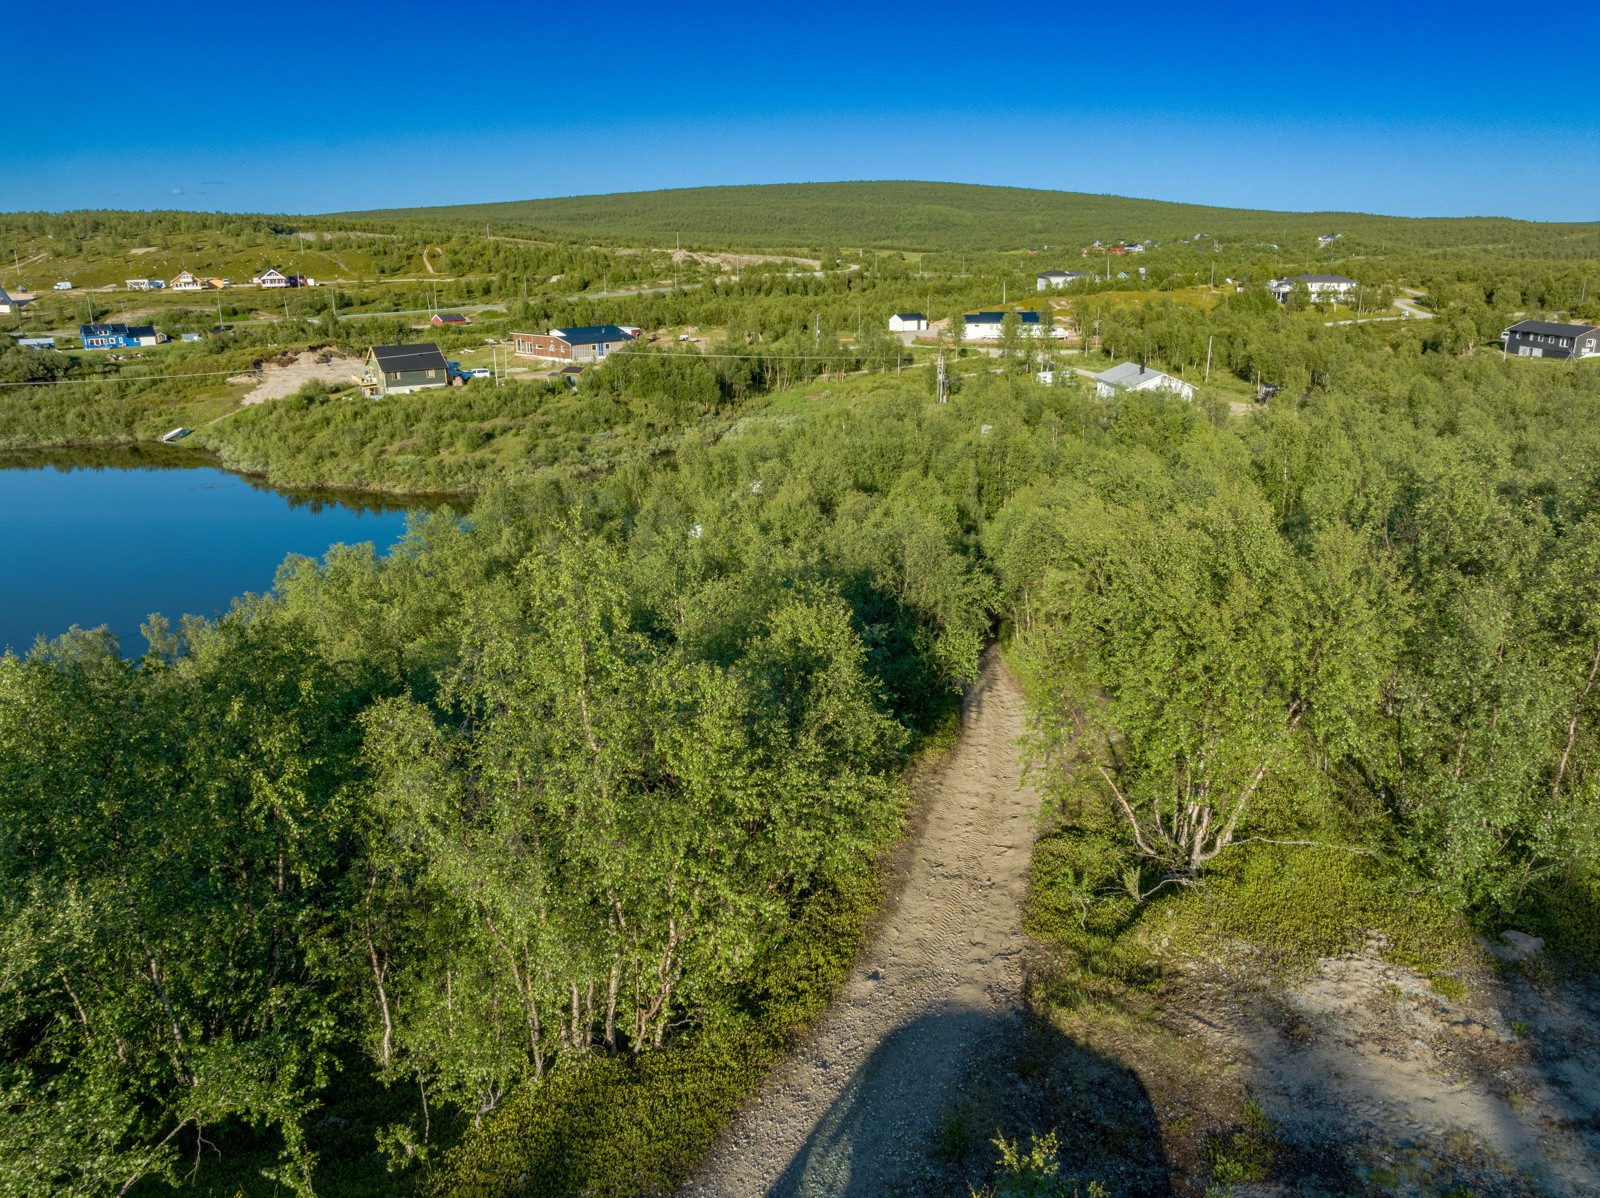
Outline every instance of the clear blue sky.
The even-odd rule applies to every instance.
[[[1410,215],[1490,214],[1554,220],[1600,220],[1600,100],[1594,18],[1471,4],[1237,4],[1220,13],[1205,4],[719,5],[458,2],[203,4],[181,0],[134,9],[16,3],[0,22],[10,104],[0,139],[0,210],[173,207],[302,213],[715,184],[885,178],[949,180],[1109,193],[1244,207],[1359,210]]]

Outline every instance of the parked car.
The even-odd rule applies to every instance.
[[[492,372],[487,368],[478,367],[470,369],[465,372],[465,376],[469,379],[487,379],[492,377]]]

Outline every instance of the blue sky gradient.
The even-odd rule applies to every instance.
[[[914,5],[676,6],[464,3],[152,4],[133,19],[24,1],[2,19],[15,100],[0,139],[0,210],[169,207],[302,213],[738,183],[905,178],[1041,187],[1255,208],[1600,220],[1600,90],[1592,83],[1596,50],[1527,27],[1534,17],[1484,5],[1147,5],[1076,11],[1070,6]]]

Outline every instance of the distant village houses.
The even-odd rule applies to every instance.
[[[0,315],[11,315],[20,311],[24,302],[11,296],[0,288]]]
[[[274,268],[270,268],[252,280],[262,289],[275,289],[286,288],[290,285],[289,278]]]
[[[365,394],[371,397],[394,394],[404,394],[431,388],[449,386],[451,381],[448,364],[438,346],[432,342],[408,345],[373,346],[369,350],[364,377],[359,380]]]
[[[1522,357],[1583,358],[1600,355],[1600,330],[1592,326],[1532,320],[1524,320],[1507,328],[1501,335],[1507,353]]]
[[[548,334],[516,333],[512,335],[513,352],[522,357],[565,362],[597,362],[603,360],[608,354],[633,342],[641,331],[636,328],[612,325],[604,325],[550,330]]]
[[[1296,283],[1303,283],[1306,287],[1311,302],[1316,303],[1342,301],[1356,292],[1359,285],[1356,281],[1343,276],[1331,274],[1302,274],[1287,278],[1271,280],[1268,287],[1280,303],[1287,301]]]
[[[204,289],[206,283],[192,272],[184,270],[168,284],[173,291],[198,291]]]
[[[436,326],[465,326],[471,323],[466,314],[451,312],[439,312],[432,315],[430,323]]]
[[[1101,398],[1112,398],[1119,392],[1166,390],[1186,400],[1193,400],[1193,387],[1173,377],[1149,368],[1141,363],[1124,362],[1096,375],[1096,395]]]
[[[925,331],[928,326],[928,319],[924,313],[898,313],[890,316],[888,324],[890,332]]]
[[[1038,273],[1036,280],[1036,290],[1043,291],[1053,288],[1058,289],[1066,287],[1077,281],[1090,279],[1094,277],[1090,272],[1074,271],[1065,271],[1057,269],[1053,269]]]

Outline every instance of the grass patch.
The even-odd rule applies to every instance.
[[[1390,958],[1443,978],[1469,949],[1473,938],[1468,924],[1428,894],[1410,891],[1372,859],[1328,849],[1252,844],[1223,857],[1205,885],[1160,902],[1145,919],[1145,937],[1171,952],[1212,954],[1248,946],[1265,967],[1282,972],[1308,969],[1317,959],[1356,949],[1370,931],[1384,936]]]
[[[1244,1104],[1240,1125],[1228,1134],[1213,1138],[1207,1146],[1207,1154],[1213,1180],[1224,1185],[1264,1182],[1270,1176],[1277,1147],[1276,1128],[1266,1112],[1254,1098],[1247,1098]]]

